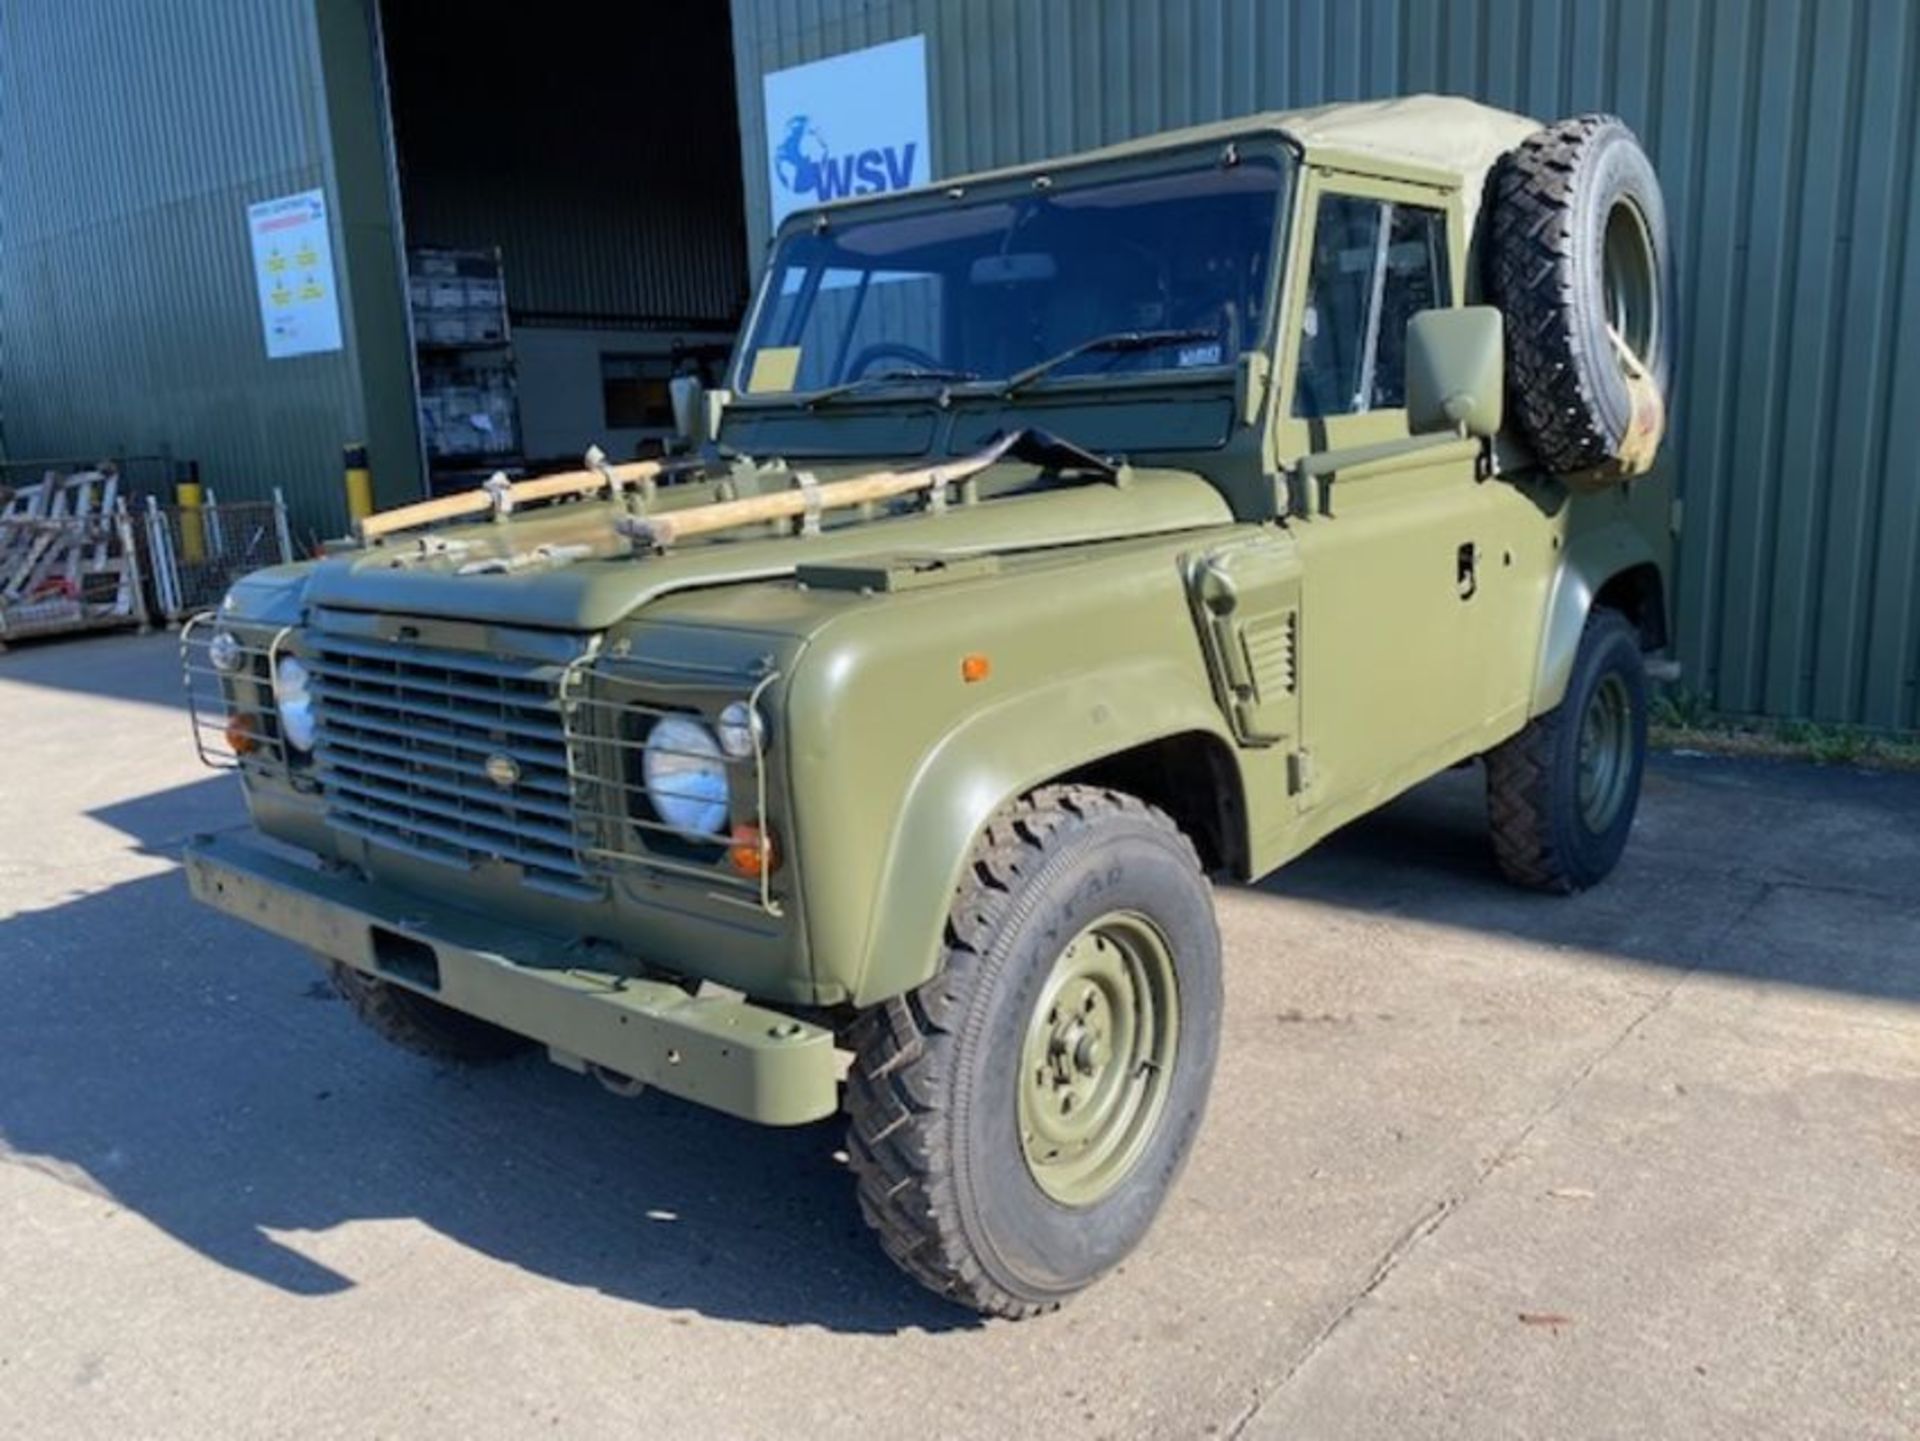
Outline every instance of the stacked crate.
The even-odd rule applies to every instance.
[[[409,255],[409,289],[418,362],[421,429],[436,489],[443,488],[443,479],[516,466],[521,458],[516,373],[499,251],[493,250],[415,249]]]
[[[147,613],[117,470],[107,466],[68,474],[49,471],[39,483],[0,494],[0,649],[10,638],[118,625],[145,625]]]

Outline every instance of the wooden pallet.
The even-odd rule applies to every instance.
[[[109,465],[98,469],[67,474],[49,471],[40,482],[7,493],[0,508],[0,643],[26,636],[119,625],[145,625],[147,616],[117,471]]]

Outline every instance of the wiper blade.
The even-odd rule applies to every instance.
[[[1006,398],[1062,365],[1084,355],[1096,353],[1127,353],[1153,350],[1180,343],[1218,339],[1220,333],[1215,329],[1186,328],[1137,331],[1120,331],[1099,335],[1015,373],[1006,380],[999,393],[1001,398]]]
[[[920,381],[964,382],[980,379],[976,371],[915,367],[897,367],[794,396],[794,403],[797,407],[810,409],[824,401],[843,395],[885,384]]]

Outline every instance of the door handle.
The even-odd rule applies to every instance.
[[[1459,545],[1457,550],[1456,577],[1457,594],[1462,601],[1471,600],[1477,592],[1477,545],[1471,541]]]

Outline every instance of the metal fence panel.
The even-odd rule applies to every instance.
[[[221,503],[211,493],[201,507],[164,506],[149,497],[140,517],[140,546],[152,583],[155,613],[173,623],[217,605],[235,580],[261,567],[288,562],[294,558],[284,499],[277,490],[271,500]]]

